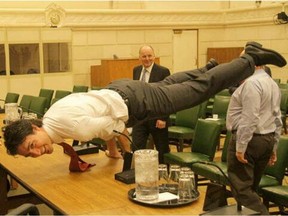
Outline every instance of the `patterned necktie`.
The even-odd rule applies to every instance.
[[[146,77],[148,70],[146,69],[144,69],[143,74],[141,80],[142,82],[146,82]]]
[[[58,144],[63,147],[64,151],[64,153],[68,154],[71,158],[69,166],[69,170],[72,172],[83,172],[87,170],[91,167],[96,165],[97,164],[92,164],[84,162],[77,154],[71,145],[68,144],[64,142]]]

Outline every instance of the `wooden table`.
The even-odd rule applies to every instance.
[[[174,208],[155,208],[139,205],[129,200],[127,194],[129,190],[135,187],[135,184],[127,184],[114,180],[114,174],[122,171],[123,160],[119,159],[109,159],[102,151],[94,154],[81,156],[82,159],[90,163],[96,163],[96,166],[92,167],[89,171],[81,173],[71,173],[68,168],[70,157],[63,153],[62,147],[55,145],[53,154],[48,155],[44,155],[38,158],[27,158],[20,156],[11,156],[7,154],[2,140],[0,147],[0,207],[0,214],[5,214],[8,209],[14,208],[25,202],[44,203],[54,210],[56,214],[80,215],[89,214],[96,215],[146,215],[155,214],[159,215],[188,214],[193,215],[201,213],[199,206],[195,208],[200,201],[196,201],[190,205]],[[25,195],[19,198],[7,198],[6,184],[7,174],[11,175],[14,179],[31,193],[31,195]]]

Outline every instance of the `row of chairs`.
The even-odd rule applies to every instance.
[[[228,179],[224,176],[222,172],[227,176],[227,163],[226,159],[227,153],[227,147],[232,136],[230,131],[227,133],[222,151],[221,161],[214,161],[217,143],[221,132],[221,125],[215,121],[199,119],[196,126],[192,145],[191,152],[171,152],[164,155],[164,161],[168,164],[177,164],[181,166],[187,166],[194,170],[196,187],[203,185],[208,185],[206,180],[203,184],[203,179],[212,181],[222,185],[226,190],[226,186],[230,186]],[[261,180],[259,188],[259,193],[263,198],[265,204],[269,207],[269,201],[275,202],[279,207],[280,211],[283,211],[283,207],[288,205],[287,198],[288,200],[288,187],[281,185],[285,175],[285,170],[288,166],[288,137],[281,136],[277,153],[277,161],[275,165],[271,167],[267,167]],[[286,205],[282,204],[284,199],[286,201]],[[228,195],[232,193],[225,193]]]
[[[178,112],[173,116],[170,116],[170,120],[173,117],[173,124],[168,127],[168,135],[170,140],[171,140],[170,144],[176,144],[178,152],[182,152],[184,147],[184,142],[188,140],[192,140],[194,135],[195,129],[196,124],[199,118],[204,119],[207,117],[210,117],[217,113],[218,117],[217,122],[221,127],[221,133],[226,134],[226,115],[228,108],[229,102],[231,97],[226,95],[222,95],[222,93],[216,95],[213,99],[213,105],[211,113],[207,116],[207,107],[210,102],[206,101],[199,105],[189,109],[183,110]]]
[[[33,113],[37,114],[38,118],[42,117],[47,110],[48,110],[50,106],[58,100],[72,93],[82,92],[86,92],[90,89],[89,88],[88,86],[74,85],[72,91],[64,90],[57,90],[41,88],[38,95],[37,96],[31,95],[23,95],[20,101],[19,106],[22,108],[23,112]],[[0,101],[3,101],[3,107],[0,111],[4,113],[4,107],[5,103],[18,103],[19,97],[20,99],[20,94],[11,92],[7,92],[5,99],[1,100]],[[55,95],[53,99],[53,97],[55,91]]]

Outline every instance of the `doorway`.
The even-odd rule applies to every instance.
[[[173,30],[174,34],[173,35],[173,73],[183,71],[194,69],[198,68],[198,55],[197,57],[198,49],[198,30]]]

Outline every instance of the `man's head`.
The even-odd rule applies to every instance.
[[[21,119],[10,124],[6,126],[4,134],[5,146],[7,149],[7,153],[11,155],[18,155],[16,154],[22,155],[26,157],[36,157],[40,156],[44,154],[49,154],[53,152],[53,148],[51,139],[46,132],[42,127],[42,121],[33,119],[29,120]]]
[[[139,59],[142,63],[142,65],[146,68],[150,67],[153,64],[155,60],[155,54],[153,48],[151,46],[145,45],[146,46],[142,46],[139,51]]]

